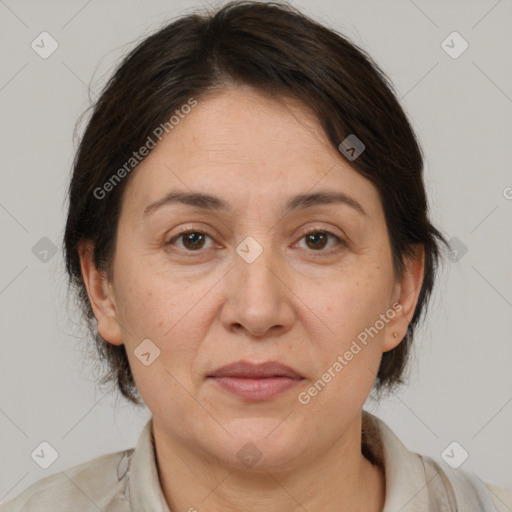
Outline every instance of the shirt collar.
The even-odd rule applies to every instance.
[[[429,510],[429,503],[426,477],[423,463],[419,455],[408,450],[405,446],[384,421],[366,411],[363,411],[362,423],[363,427],[363,442],[366,442],[377,460],[381,459],[384,468],[386,480],[386,496],[383,512],[425,512]]]
[[[423,512],[428,511],[428,497],[427,484],[423,464],[418,454],[409,451],[383,420],[364,410],[362,420],[363,442],[373,459],[379,463],[383,464],[386,478],[386,497],[383,512]],[[151,418],[146,424],[140,436],[131,461],[129,471],[129,492],[132,512],[170,512],[160,485],[156,461]]]
[[[155,453],[154,442],[152,431],[152,417],[146,424],[140,436],[134,452],[130,467],[129,491],[131,506],[133,512],[170,512],[160,485]]]

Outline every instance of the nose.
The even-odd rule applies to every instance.
[[[221,315],[221,320],[227,330],[244,332],[247,336],[260,338],[284,334],[291,329],[296,319],[295,309],[293,305],[293,293],[285,270],[277,262],[268,251],[264,250],[262,254],[254,261],[250,263],[237,255],[235,259],[234,268],[227,274],[225,282],[226,290],[226,298]]]

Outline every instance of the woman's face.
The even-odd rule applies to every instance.
[[[298,103],[273,100],[245,86],[202,98],[136,169],[125,191],[118,229],[112,282],[103,281],[102,296],[86,278],[101,335],[114,345],[124,343],[138,390],[151,411],[155,425],[167,438],[208,458],[241,468],[248,456],[261,457],[258,468],[290,467],[328,450],[343,432],[356,431],[362,406],[374,382],[383,352],[394,348],[403,337],[414,310],[421,281],[421,266],[412,267],[399,282],[394,278],[391,253],[382,205],[375,185],[357,173],[329,143],[314,116]],[[240,361],[251,363],[278,362],[295,370],[294,378],[276,376],[258,379],[219,376],[218,368]],[[217,198],[188,204],[169,197],[176,193],[209,195]],[[342,200],[326,200],[337,193]]]

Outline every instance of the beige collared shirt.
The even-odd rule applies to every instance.
[[[159,483],[152,434],[151,418],[142,431],[136,448],[102,456],[45,478],[33,484],[13,500],[0,506],[0,512],[136,512],[170,512]],[[425,470],[418,454],[409,451],[385,423],[374,415],[363,411],[363,445],[375,460],[379,460],[384,464],[386,479],[386,497],[383,512],[430,512],[427,491]],[[512,490],[504,489],[487,483],[498,512],[512,512]]]

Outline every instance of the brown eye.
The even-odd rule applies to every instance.
[[[206,238],[212,238],[206,234],[201,232],[195,231],[188,231],[179,234],[171,239],[167,244],[174,245],[175,241],[181,240],[181,248],[179,243],[178,247],[184,250],[189,251],[198,251],[203,248],[205,244]]]
[[[302,236],[301,240],[304,239],[306,244],[307,248],[313,251],[319,252],[331,252],[327,250],[325,251],[324,250],[332,238],[335,242],[334,246],[335,245],[339,245],[342,241],[339,237],[328,231],[312,231]]]
[[[315,250],[322,249],[326,246],[328,238],[327,234],[322,232],[309,233],[311,234],[306,235],[306,243],[308,247]]]
[[[188,249],[194,250],[202,248],[204,244],[204,234],[200,233],[193,232],[183,235],[183,240],[184,246]]]

